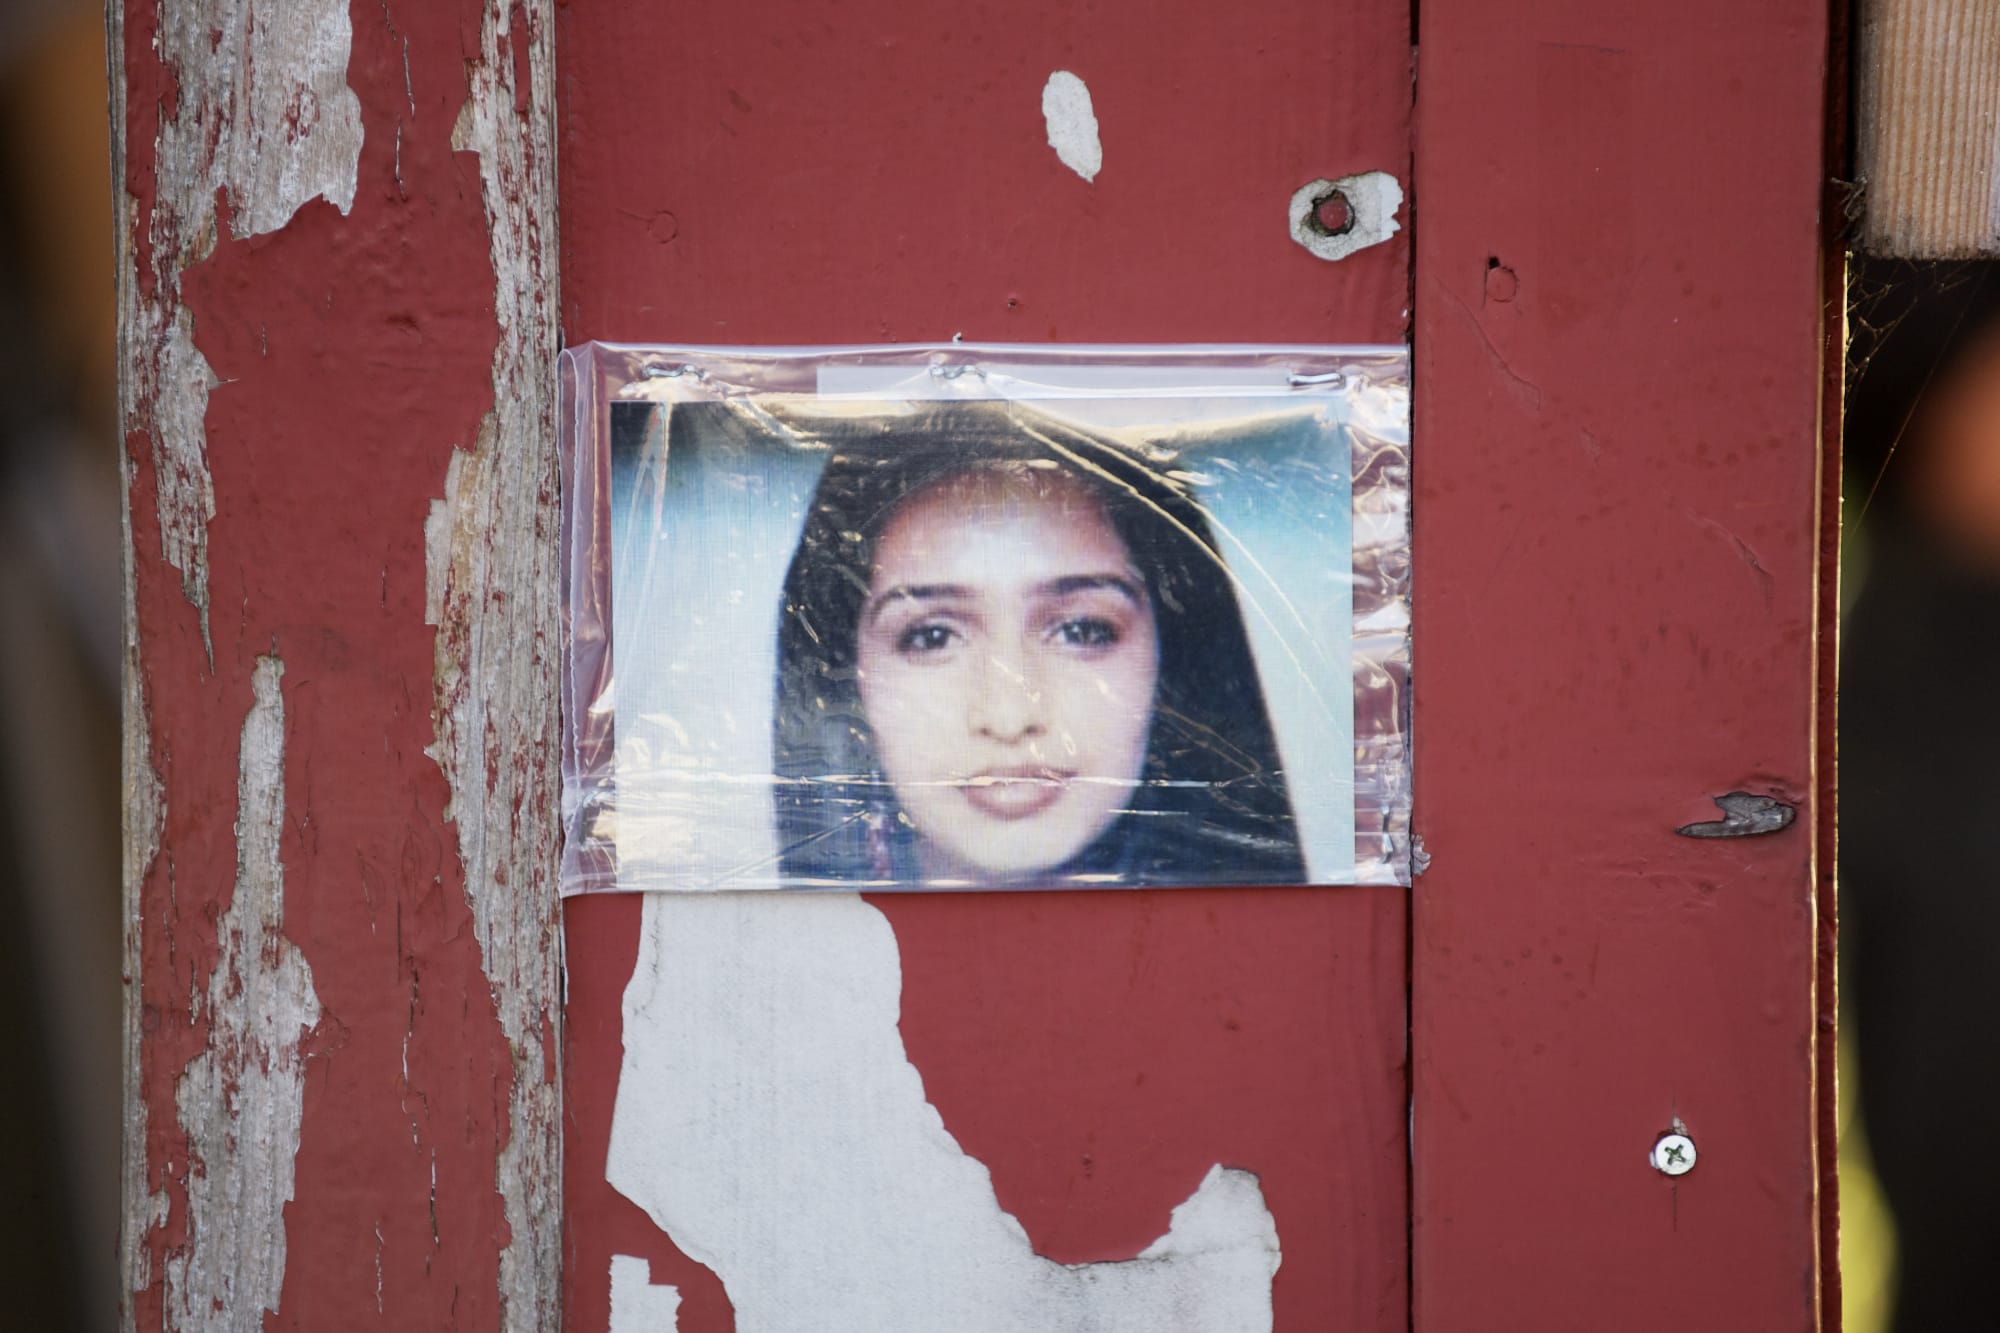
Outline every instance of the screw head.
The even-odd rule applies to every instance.
[[[1654,1168],[1671,1177],[1683,1175],[1692,1170],[1696,1162],[1696,1148],[1690,1137],[1680,1133],[1669,1133],[1660,1137],[1652,1148],[1649,1159]]]

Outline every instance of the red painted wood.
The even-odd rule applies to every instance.
[[[1255,20],[1220,6],[968,4],[944,13],[873,0],[847,5],[568,7],[558,31],[565,335],[582,338],[780,343],[966,338],[1001,341],[1400,341],[1410,254],[1405,237],[1331,265],[1289,239],[1286,203],[1310,179],[1380,168],[1407,180],[1410,61],[1405,8],[1375,3],[1266,5]],[[1402,1329],[1406,1321],[1405,895],[1401,889],[878,897],[903,951],[903,1038],[948,1129],[992,1170],[998,1194],[1043,1253],[1067,1261],[1130,1256],[1165,1230],[1170,1210],[1217,1160],[1259,1172],[1285,1252],[1274,1290],[1279,1328]],[[636,903],[597,899],[568,904],[566,1243],[569,1326],[604,1328],[610,1255],[653,1256],[656,1282],[699,1276],[644,1216],[604,1182],[604,1151],[620,1053],[618,1001],[635,960]],[[1090,185],[1060,165],[1046,141],[1039,91],[1052,70],[1074,70],[1090,85],[1104,145],[1104,172]],[[726,1300],[711,1281],[684,1288],[683,1329],[727,1329]]]
[[[1819,499],[1817,708],[1815,745],[1816,785],[1815,905],[1818,929],[1815,982],[1815,1029],[1817,1173],[1819,1196],[1820,1318],[1822,1329],[1843,1328],[1844,1297],[1839,1259],[1840,1185],[1838,1054],[1838,919],[1837,886],[1838,669],[1841,598],[1843,436],[1846,375],[1847,256],[1844,245],[1826,245],[1822,255],[1822,320],[1821,469]],[[1830,226],[1845,221],[1850,165],[1852,10],[1835,4],[1829,11],[1822,219]]]
[[[143,1060],[139,1090],[148,1114],[148,1188],[165,1192],[166,1224],[145,1237],[153,1285],[133,1300],[137,1327],[160,1327],[164,1264],[186,1238],[187,1143],[177,1124],[176,1083],[207,1037],[188,1015],[218,961],[217,925],[235,878],[238,747],[256,657],[274,653],[285,661],[285,935],[308,961],[323,1017],[306,1041],[305,1098],[281,1306],[268,1328],[498,1328],[497,1259],[508,1232],[494,1170],[514,1071],[474,940],[443,776],[431,758],[434,632],[425,622],[424,520],[455,448],[470,447],[492,399],[493,277],[477,166],[450,149],[451,124],[467,96],[465,51],[478,49],[479,4],[399,6],[394,15],[358,5],[348,79],[360,100],[366,132],[352,214],[315,200],[277,233],[241,242],[225,233],[184,279],[198,345],[220,378],[205,419],[216,514],[208,526],[214,663],[207,662],[197,613],[161,554],[150,444],[131,437],[135,605],[153,762],[165,785],[166,826],[142,893]],[[154,49],[152,8],[128,5],[123,62],[130,85],[124,185],[142,221],[154,203],[157,107],[177,94]],[[136,228],[138,279],[150,289],[151,261],[145,225]]]
[[[1823,3],[1580,6],[1547,0],[1430,0],[1422,9],[1418,160],[1416,452],[1419,827],[1435,860],[1416,892],[1413,966],[1415,1327],[1423,1333],[1486,1327],[1796,1330],[1817,1328],[1816,1004],[1814,670],[1821,486],[1822,277],[1820,208],[1828,14]],[[1707,797],[1736,788],[1778,795],[1801,807],[1795,827],[1767,838],[1706,841],[1674,837],[1675,826],[1714,816]],[[1699,1165],[1675,1184],[1646,1165],[1650,1145],[1678,1114],[1699,1146]],[[1488,280],[1502,268],[1517,281],[1504,301]]]

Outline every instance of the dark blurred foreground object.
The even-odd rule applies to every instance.
[[[0,13],[0,915],[0,1199],[0,1282],[7,1294],[0,1325],[56,1333],[116,1326],[120,1096],[118,707],[119,545],[109,133],[102,8],[62,0]]]
[[[1900,1333],[1992,1326],[1992,1266],[2000,1243],[2000,1158],[1990,1150],[1994,1103],[2000,1092],[2000,553],[2000,270],[1989,264],[1862,263],[1856,272],[1846,456],[1850,503],[1861,512],[1866,578],[1843,632],[1840,710],[1840,852],[1844,969],[1852,988],[1862,1112],[1881,1183],[1897,1224],[1899,1265],[1893,1327]]]

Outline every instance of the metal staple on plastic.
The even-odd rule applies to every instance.
[[[1315,374],[1306,374],[1295,372],[1288,374],[1288,382],[1292,387],[1325,386],[1337,389],[1345,387],[1347,382],[1345,374],[1339,370]]]
[[[691,363],[685,363],[674,367],[648,365],[641,368],[641,374],[644,378],[652,379],[677,378],[687,374],[705,382],[708,378],[707,372],[700,367]]]

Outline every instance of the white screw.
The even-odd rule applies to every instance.
[[[1696,1162],[1696,1148],[1692,1140],[1683,1133],[1669,1133],[1659,1138],[1652,1149],[1649,1160],[1656,1169],[1668,1176],[1681,1176],[1692,1170]]]

